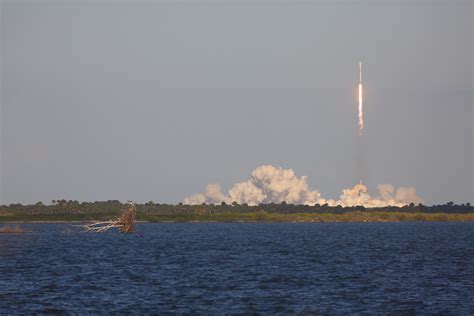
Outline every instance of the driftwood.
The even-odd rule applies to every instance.
[[[93,232],[100,233],[108,231],[110,229],[115,228],[119,229],[122,233],[130,233],[134,232],[135,228],[135,223],[136,207],[134,203],[128,201],[128,209],[124,210],[120,216],[114,219],[107,221],[99,221],[84,225],[83,227],[85,228],[87,232]]]

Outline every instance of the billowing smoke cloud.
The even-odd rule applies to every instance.
[[[224,196],[225,195],[221,192],[221,188],[219,184],[210,184],[208,185],[207,185],[205,193],[192,195],[184,200],[185,205],[186,204],[190,204],[192,205],[205,203],[212,204],[218,204],[224,201],[228,201],[228,198]]]
[[[424,201],[420,197],[416,195],[416,189],[413,187],[401,187],[396,190],[392,184],[382,184],[378,185],[378,191],[379,195],[376,197],[371,197],[366,186],[362,184],[358,184],[349,189],[344,189],[340,199],[336,201],[332,200],[329,200],[328,205],[355,206],[361,205],[367,207],[403,206],[412,203],[418,204]]]
[[[259,167],[252,172],[250,180],[235,184],[229,191],[227,197],[222,193],[218,184],[211,184],[207,186],[205,193],[192,195],[184,200],[184,204],[192,204],[211,203],[215,204],[223,202],[230,203],[235,202],[242,204],[256,205],[262,203],[271,203],[269,202],[279,203],[284,202],[294,204],[317,204],[321,199],[320,192],[308,190],[307,177],[297,177],[292,169],[285,169],[279,168],[269,165]]]
[[[354,206],[361,205],[367,207],[402,206],[412,203],[418,204],[424,201],[416,195],[416,189],[412,187],[401,187],[396,190],[392,184],[382,184],[378,186],[379,195],[376,197],[371,197],[366,186],[362,184],[358,184],[352,188],[344,189],[338,200],[322,198],[319,191],[309,189],[306,176],[299,177],[295,175],[294,171],[290,169],[283,169],[269,165],[265,165],[257,168],[253,171],[249,180],[235,184],[229,191],[227,195],[221,192],[221,187],[217,184],[209,184],[204,193],[196,194],[184,199],[184,204],[200,204],[204,203],[213,204],[219,204],[223,202],[229,203],[236,202],[240,204],[257,205],[261,203],[280,203],[284,201],[289,204],[304,204],[308,205],[321,204],[319,205],[328,204],[332,206]]]

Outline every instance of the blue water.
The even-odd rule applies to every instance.
[[[0,313],[47,313],[56,312],[79,313],[195,313],[206,314],[239,313],[356,314],[360,313],[381,314],[434,314],[472,315],[474,311],[474,223],[312,223],[262,224],[191,224],[139,224],[135,234],[127,235],[117,233],[95,234],[82,233],[70,225],[56,224],[23,225],[33,230],[30,234],[12,235],[0,234]]]

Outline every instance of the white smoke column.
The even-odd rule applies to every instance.
[[[280,168],[269,165],[265,165],[257,168],[252,172],[250,180],[235,184],[229,191],[227,197],[222,193],[219,185],[214,184],[208,185],[205,193],[193,195],[184,199],[184,203],[192,205],[206,203],[216,204],[224,202],[229,203],[236,202],[240,204],[257,205],[261,203],[280,203],[284,201],[290,204],[302,204],[313,205],[317,203],[325,203],[318,191],[314,190],[309,190],[306,176],[301,177],[297,177],[293,170]]]

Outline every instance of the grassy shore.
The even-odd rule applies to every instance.
[[[2,226],[4,227],[0,227],[0,234],[15,234],[29,232],[23,228],[19,226]]]
[[[351,212],[339,214],[335,213],[300,213],[288,214],[260,212],[252,213],[224,213],[200,215],[191,214],[173,215],[163,215],[150,217],[146,220],[153,222],[164,222],[168,221],[175,222],[402,222],[425,221],[437,222],[438,221],[474,221],[474,214],[455,214],[433,213],[429,214],[425,213],[404,213],[372,212]]]
[[[161,215],[151,215],[137,214],[137,220],[141,221],[156,222],[413,222],[417,221],[440,222],[463,221],[474,221],[474,213],[458,214],[436,213],[418,213],[396,212],[376,212],[358,211],[342,213],[294,213],[290,214],[282,213],[271,213],[263,211],[251,212],[239,213],[235,212],[206,214],[183,214]],[[114,214],[100,213],[102,214],[82,215],[84,214],[52,215],[41,214],[35,215],[18,215],[0,216],[0,222],[58,222],[81,221],[107,219],[118,215]]]

